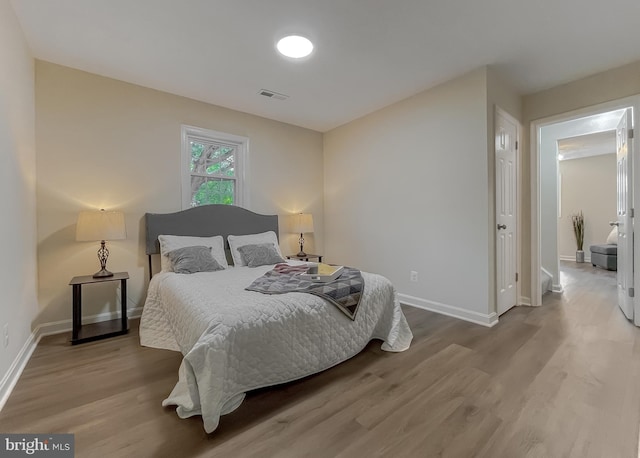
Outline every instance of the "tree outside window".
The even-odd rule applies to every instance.
[[[191,207],[210,204],[241,205],[242,185],[241,163],[247,148],[248,139],[231,135],[183,125],[183,170],[186,169],[183,175],[183,207]]]

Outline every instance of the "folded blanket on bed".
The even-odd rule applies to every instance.
[[[294,266],[286,264],[277,264],[273,270],[267,272],[261,277],[257,279],[245,289],[249,291],[254,291],[266,294],[282,294],[290,292],[299,292],[311,294],[321,297],[334,305],[353,321],[356,315],[364,287],[364,280],[359,270],[346,267],[338,278],[330,282],[318,283],[303,278],[299,275],[307,271],[308,266]]]

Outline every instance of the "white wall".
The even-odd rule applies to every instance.
[[[250,138],[248,176],[250,209],[259,213],[284,215],[303,211],[313,213],[316,233],[306,236],[308,252],[323,251],[323,188],[322,134],[309,130],[48,63],[37,60],[36,71],[38,222],[38,264],[40,279],[39,297],[41,306],[38,324],[71,319],[71,288],[67,285],[72,276],[90,274],[98,270],[97,243],[75,242],[75,225],[78,211],[89,208],[119,209],[125,212],[128,240],[111,242],[108,267],[112,271],[128,271],[131,276],[128,292],[129,308],[141,307],[145,298],[148,275],[141,221],[145,212],[173,212],[181,209],[180,145],[181,123]],[[83,287],[86,316],[114,310],[117,296],[114,282],[103,287]],[[297,236],[285,232],[286,228],[281,223],[281,244],[284,252],[297,253]]]
[[[561,259],[575,259],[576,243],[571,221],[571,214],[582,211],[585,219],[585,229],[584,248],[586,260],[590,261],[590,254],[589,247],[594,244],[604,244],[611,230],[608,222],[617,220],[616,211],[616,154],[603,154],[601,155],[569,160],[559,161],[559,169],[561,178],[561,216],[558,220],[558,248]],[[615,151],[615,141],[610,149]]]
[[[37,286],[36,251],[35,156],[34,63],[20,27],[8,0],[0,0],[0,212],[2,219],[0,226],[0,238],[3,242],[0,272],[0,389],[3,385],[2,380],[9,371],[31,333],[32,322],[38,310],[36,291]],[[6,324],[9,328],[9,344],[6,349],[3,344],[3,329]]]
[[[488,221],[491,207],[487,144],[487,70],[483,68],[380,110],[326,133],[324,141],[326,254],[332,261],[383,274],[393,282],[399,292],[412,297],[421,304],[486,320],[496,305],[490,302],[491,274],[489,259],[494,257],[489,244],[493,222]],[[418,271],[419,282],[410,282],[410,271]]]
[[[557,183],[558,179],[557,154],[557,139],[569,137],[564,130],[562,125],[555,124],[541,128],[540,139],[540,228],[541,250],[541,267],[551,274],[553,287],[555,291],[560,291],[560,275],[558,253],[557,230],[558,218],[558,200]]]

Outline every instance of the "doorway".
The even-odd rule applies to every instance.
[[[586,140],[586,136],[595,136],[588,139],[607,143],[611,145],[616,136],[616,129],[628,107],[629,129],[625,128],[625,137],[632,134],[633,118],[633,109],[638,107],[640,97],[632,97],[536,121],[531,124],[531,156],[532,178],[531,182],[532,224],[531,228],[532,240],[532,270],[531,274],[532,294],[531,301],[532,305],[541,305],[543,288],[547,288],[557,292],[563,292],[560,280],[560,255],[569,256],[559,250],[558,220],[579,209],[563,208],[561,197],[563,178],[559,172],[558,155],[564,143],[579,143],[578,140]],[[638,193],[638,186],[633,186],[633,177],[638,177],[639,173],[633,173],[632,167],[637,167],[638,161],[632,161],[633,157],[638,154],[633,145],[633,140],[629,139],[625,146],[630,162],[622,165],[628,169],[628,211],[632,213],[633,192]],[[620,253],[629,260],[628,267],[629,286],[633,284],[634,269],[632,255],[635,243],[632,231],[626,239],[627,247]],[[605,237],[600,233],[609,230],[601,215],[591,221],[598,230],[589,232],[591,237],[600,238]],[[574,148],[573,154],[575,158],[580,156],[597,155],[594,150]],[[618,222],[625,217],[618,210],[618,214],[612,214]],[[546,274],[550,277],[549,285],[542,287]],[[584,246],[586,251],[594,240],[586,240]],[[636,322],[640,321],[640,314],[634,313],[634,317]],[[629,299],[633,310],[636,306],[633,299]],[[625,278],[617,283],[624,288]],[[630,219],[624,227],[631,228]],[[634,294],[631,289],[625,293]]]

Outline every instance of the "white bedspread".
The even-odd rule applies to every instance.
[[[356,355],[372,339],[383,340],[382,350],[399,352],[408,348],[413,337],[397,300],[393,285],[384,277],[363,272],[365,289],[355,321],[351,321],[333,305],[318,297],[302,293],[289,293],[281,295],[265,295],[243,289],[274,266],[263,266],[258,268],[238,267],[216,272],[185,275],[171,273],[160,273],[152,277],[140,324],[140,339],[143,346],[181,351],[184,356],[179,372],[179,381],[163,405],[177,405],[177,413],[182,418],[202,414],[205,430],[210,433],[217,428],[220,416],[238,408],[248,390],[291,381],[327,369]]]

